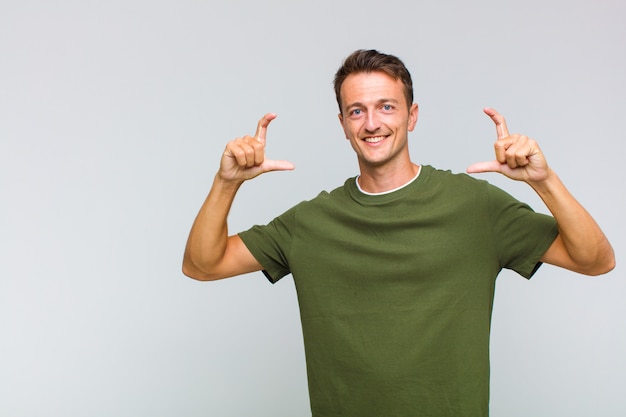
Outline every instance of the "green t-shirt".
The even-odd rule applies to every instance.
[[[558,230],[552,217],[536,213],[501,190],[484,181],[423,165],[418,179],[400,189],[383,195],[370,195],[360,192],[353,177],[331,193],[323,192],[314,199],[300,203],[265,226],[255,226],[239,235],[273,282],[291,272],[297,290],[304,340],[312,415],[316,417],[469,416],[487,416],[489,399],[489,339],[495,280],[501,268],[509,268],[528,278],[540,267],[540,258],[556,237]]]

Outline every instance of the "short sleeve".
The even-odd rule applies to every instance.
[[[493,222],[493,231],[495,240],[497,244],[498,256],[502,267],[513,270],[526,278],[531,278],[541,265],[540,259],[558,235],[558,229],[555,219],[548,215],[534,212],[528,205],[517,200],[499,188],[490,185],[488,189],[489,209]]]
[[[263,272],[270,282],[274,283],[291,272],[289,266],[288,255],[292,242],[295,213],[295,207],[277,217],[266,225],[256,225],[245,231],[239,233],[239,236],[255,258],[263,266]]]

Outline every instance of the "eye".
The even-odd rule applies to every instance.
[[[389,104],[386,104],[382,106],[383,111],[388,112],[393,110],[393,106]]]
[[[363,112],[359,109],[354,109],[351,113],[351,114],[356,116],[361,114]]]

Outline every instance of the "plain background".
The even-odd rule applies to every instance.
[[[186,416],[310,416],[299,314],[291,277],[271,286],[260,273],[213,283],[196,282],[181,275],[181,259],[189,227],[211,184],[227,140],[254,132],[257,120],[266,112],[278,113],[268,132],[268,156],[296,163],[294,172],[268,174],[242,186],[229,220],[232,232],[265,222],[300,201],[337,186],[357,172],[356,160],[339,126],[331,79],[344,57],[357,48],[373,48],[400,56],[412,72],[421,117],[410,141],[414,161],[462,173],[472,162],[492,159],[495,129],[481,108],[491,105],[506,116],[511,130],[537,139],[553,168],[604,229],[616,250],[618,267],[605,277],[589,278],[546,265],[530,282],[508,271],[499,276],[492,330],[492,416],[625,416],[626,286],[622,264],[625,248],[623,163],[626,148],[622,128],[626,107],[626,3],[617,0],[437,1],[150,1],[146,0],[70,1],[1,1],[0,6],[0,407],[1,416]],[[546,209],[528,187],[494,174],[480,175],[541,211]]]

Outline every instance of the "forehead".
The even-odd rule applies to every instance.
[[[395,100],[399,102],[404,102],[404,92],[403,85],[400,79],[396,79],[382,72],[371,72],[367,73],[358,73],[349,75],[344,81],[341,87],[341,95],[343,106],[349,106],[355,103],[366,104],[372,102],[378,102],[382,100]]]

